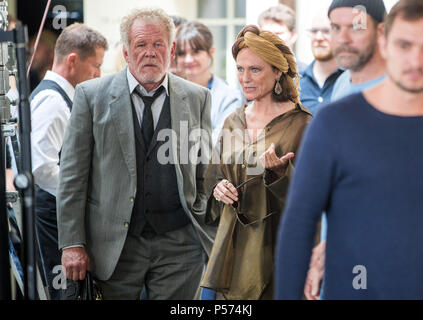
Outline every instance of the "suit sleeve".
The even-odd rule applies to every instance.
[[[83,87],[77,86],[75,94],[71,116],[66,132],[62,149],[59,180],[59,184],[57,196],[57,211],[58,227],[59,249],[75,245],[86,244],[85,221],[85,212],[87,196],[88,184],[93,148],[92,115],[90,111],[89,104],[85,93]]]
[[[207,90],[204,103],[201,114],[201,145],[200,150],[201,162],[197,165],[196,180],[197,188],[198,192],[204,195],[205,194],[204,185],[204,179],[207,169],[209,160],[211,156],[212,146],[212,139],[211,120],[210,116],[211,108],[211,95],[209,90]]]
[[[221,131],[217,142],[213,149],[212,154],[207,171],[205,175],[205,190],[207,198],[206,216],[205,220],[207,224],[212,225],[218,225],[222,209],[223,209],[223,203],[216,200],[213,195],[213,191],[217,185],[224,177],[223,173],[221,169],[221,153],[223,141],[222,133]]]

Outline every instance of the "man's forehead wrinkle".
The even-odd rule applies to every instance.
[[[141,32],[137,33],[134,33],[133,37],[133,41],[136,43],[151,42],[166,41],[167,39],[167,37],[161,33],[159,32],[160,33],[149,34],[151,33],[146,34]]]

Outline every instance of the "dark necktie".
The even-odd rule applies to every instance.
[[[139,96],[140,96],[144,103],[144,108],[141,129],[143,137],[147,150],[154,134],[154,123],[152,111],[152,105],[155,100],[162,92],[164,88],[162,87],[158,88],[152,97],[147,96],[143,96],[137,89],[133,91]]]

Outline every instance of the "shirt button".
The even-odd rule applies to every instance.
[[[128,228],[129,227],[129,223],[127,222],[124,223],[125,228]]]
[[[130,200],[132,202],[134,202],[134,197],[131,197]]]
[[[323,97],[319,97],[318,100],[319,103],[322,103],[324,101]]]

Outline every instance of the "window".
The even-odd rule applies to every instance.
[[[246,23],[246,0],[198,0],[197,7],[197,14],[198,20],[208,26],[212,32],[216,49],[214,61],[214,73],[218,76],[224,79],[234,88],[237,82],[236,77],[235,63],[232,57],[231,49],[237,35]]]

